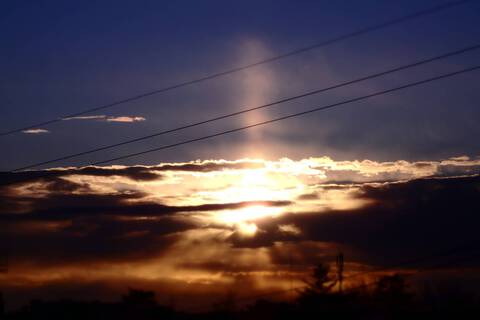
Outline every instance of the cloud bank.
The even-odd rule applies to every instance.
[[[260,292],[288,287],[291,281],[301,285],[313,265],[321,261],[331,262],[340,249],[345,255],[347,272],[394,265],[399,262],[461,245],[480,244],[477,228],[480,208],[480,160],[460,157],[439,161],[409,162],[405,161],[377,162],[368,160],[339,161],[324,157],[299,160],[282,159],[275,161],[244,159],[235,161],[211,160],[143,166],[75,167],[15,173],[0,173],[0,227],[2,236],[8,244],[10,272],[0,276],[2,287],[18,297],[28,297],[34,292],[66,292],[73,288],[84,288],[82,293],[110,295],[124,291],[125,286],[141,283],[160,292],[220,295],[232,287],[241,292]],[[413,270],[420,266],[430,266],[431,260],[404,267]],[[472,259],[464,267],[477,268],[480,261]]]

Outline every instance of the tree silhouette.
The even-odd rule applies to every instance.
[[[155,300],[155,293],[151,291],[138,290],[130,288],[127,294],[122,297],[122,303],[126,305],[140,307],[151,307],[156,305],[157,304]]]
[[[414,306],[412,302],[412,296],[408,291],[408,287],[405,278],[397,273],[393,275],[390,275],[380,278],[375,287],[373,297],[379,307],[383,310],[384,314],[389,314],[392,318],[396,318],[400,319],[407,315],[406,313],[413,310]]]
[[[404,277],[398,274],[393,275],[385,276],[379,279],[376,285],[375,291],[375,295],[394,300],[405,299],[411,295],[407,292],[407,285]]]
[[[333,288],[336,283],[336,279],[330,275],[330,267],[328,264],[320,263],[314,269],[312,275],[314,281],[310,283],[308,282],[308,287],[306,290],[311,293],[322,294],[328,293]]]

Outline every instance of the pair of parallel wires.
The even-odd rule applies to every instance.
[[[5,136],[31,129],[44,127],[63,120],[80,116],[120,105],[128,102],[132,102],[146,97],[159,94],[179,88],[231,74],[313,50],[365,34],[432,14],[464,4],[473,0],[463,0],[461,1],[453,1],[420,11],[392,20],[371,26],[282,54],[252,63],[159,89],[91,108],[64,116],[3,132],[0,136]],[[277,100],[266,104],[248,107],[242,109],[238,111],[191,123],[136,138],[115,143],[34,163],[11,169],[10,173],[17,172],[63,161],[94,153],[111,149],[194,127],[237,116],[247,113],[318,94],[376,78],[429,63],[475,50],[480,49],[480,44],[475,44],[460,49],[383,71],[322,88]],[[442,74],[429,78],[388,89],[327,105],[317,106],[302,112],[298,112],[256,123],[190,139],[145,150],[85,164],[83,166],[100,165],[143,155],[221,136],[234,133],[308,114],[338,107],[390,93],[478,70],[480,66],[477,65],[452,72]]]

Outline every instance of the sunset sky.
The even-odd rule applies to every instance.
[[[0,273],[0,289],[15,307],[35,298],[72,298],[113,300],[131,287],[155,290],[163,302],[173,301],[182,308],[211,303],[232,291],[240,297],[281,290],[302,286],[317,262],[333,263],[339,251],[345,254],[347,275],[387,268],[405,260],[420,258],[478,240],[480,181],[479,70],[328,110],[95,167],[92,163],[207,135],[346,100],[480,64],[480,50],[474,50],[403,71],[249,113],[132,144],[23,171],[11,172],[17,168],[159,132],[333,85],[453,51],[480,44],[480,1],[470,1],[429,15],[266,64],[77,117],[65,117],[70,114],[232,68],[242,66],[438,5],[441,1],[366,1],[101,1],[17,1],[0,3],[0,76],[1,133],[51,119],[62,119],[51,125],[35,127],[10,135],[0,136],[0,249],[9,254],[9,273]],[[478,259],[458,264],[452,269],[431,267],[438,261],[428,260],[429,275],[478,283]],[[352,287],[373,277],[375,272],[345,282]],[[422,265],[397,268],[414,275]],[[423,282],[423,273],[415,279]]]

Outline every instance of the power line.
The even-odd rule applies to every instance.
[[[278,55],[274,56],[255,62],[198,78],[147,92],[99,106],[94,107],[53,119],[14,129],[0,133],[0,137],[40,127],[44,127],[54,123],[59,122],[67,118],[71,118],[102,110],[144,98],[194,84],[220,77],[286,58],[292,56],[323,47],[358,36],[411,20],[464,4],[473,0],[462,0],[458,1],[453,1],[449,2],[413,13],[405,16],[367,27],[317,43]]]
[[[145,150],[140,152],[132,153],[117,157],[88,164],[87,166],[91,166],[98,165],[129,158],[175,147],[213,138],[224,135],[241,131],[260,126],[316,112],[329,109],[378,96],[416,86],[432,82],[438,80],[473,71],[480,69],[480,65],[468,68],[457,71],[444,74],[423,80],[415,82],[389,89],[376,92],[372,94],[366,95],[332,104],[311,109],[301,112],[295,113],[280,117],[253,124],[208,135],[183,141],[177,143],[166,145],[151,149]],[[0,185],[6,185],[31,180],[31,178],[27,176],[16,180],[10,180],[5,183],[0,183]],[[48,171],[42,171],[47,175],[48,175]],[[36,175],[35,179],[42,176]],[[8,172],[12,174],[16,172]]]
[[[12,170],[12,172],[19,171],[57,162],[70,159],[89,154],[110,149],[167,134],[210,123],[216,121],[236,116],[257,110],[277,105],[298,99],[328,91],[350,85],[379,77],[403,70],[415,67],[435,61],[472,51],[480,48],[480,44],[477,44],[429,58],[387,70],[377,73],[351,80],[327,87],[311,91],[282,99],[265,104],[245,109],[235,112],[196,122],[170,129],[133,139],[128,140],[117,143],[104,146],[48,160],[31,164]]]
[[[220,136],[245,130],[264,125],[316,112],[329,109],[343,105],[359,101],[397,91],[427,83],[446,78],[480,69],[480,65],[472,67],[426,79],[421,81],[411,83],[390,89],[381,91],[371,94],[320,107],[314,108],[309,110],[288,115],[253,124],[208,135],[197,138],[186,140],[184,141],[147,150],[113,158],[92,163],[89,165],[96,165],[108,163],[114,161],[121,160],[162,150],[173,148],[179,146],[188,144]]]

